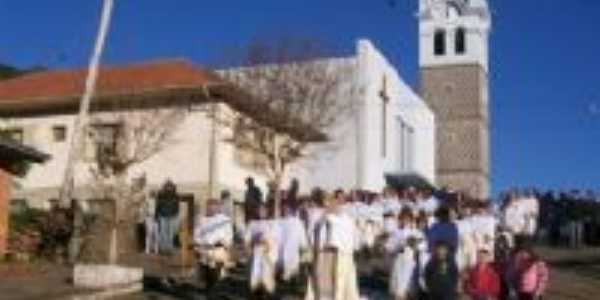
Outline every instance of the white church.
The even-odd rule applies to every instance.
[[[420,175],[434,184],[435,180],[435,118],[433,113],[424,102],[406,83],[396,69],[376,47],[369,40],[358,40],[355,55],[351,57],[332,59],[345,68],[349,67],[354,70],[354,82],[347,83],[359,88],[359,93],[339,96],[340,101],[353,101],[355,109],[350,116],[342,118],[341,123],[329,132],[330,142],[322,145],[316,145],[313,150],[317,155],[298,163],[293,167],[292,176],[302,179],[305,187],[319,186],[329,190],[337,188],[381,191],[386,185],[385,175],[391,175],[411,173]]]

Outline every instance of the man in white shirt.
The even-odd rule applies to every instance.
[[[233,242],[233,225],[231,219],[220,211],[220,207],[217,199],[209,199],[207,207],[207,215],[204,217],[198,217],[194,226],[193,239],[197,254],[199,259],[199,263],[202,273],[205,277],[207,288],[210,289],[221,279],[225,276],[227,269],[233,266],[230,257],[230,248]]]

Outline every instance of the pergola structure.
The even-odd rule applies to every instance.
[[[12,176],[17,173],[19,164],[31,162],[36,163],[41,163],[49,159],[49,156],[34,149],[12,141],[0,138],[0,259],[6,254],[7,247],[9,220],[9,204],[11,196]]]

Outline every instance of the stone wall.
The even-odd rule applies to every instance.
[[[489,180],[490,168],[488,88],[488,81],[487,74],[483,68],[477,65],[448,65],[421,69],[421,91],[425,100],[436,113],[436,156],[438,185],[447,186],[453,189],[465,191],[476,197],[484,198],[489,196]]]

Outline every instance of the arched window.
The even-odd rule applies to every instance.
[[[456,30],[455,35],[455,50],[456,54],[463,54],[466,52],[466,48],[465,29],[461,27],[460,27]]]
[[[445,55],[446,51],[446,34],[445,30],[441,29],[435,31],[434,38],[434,54],[437,56]]]

